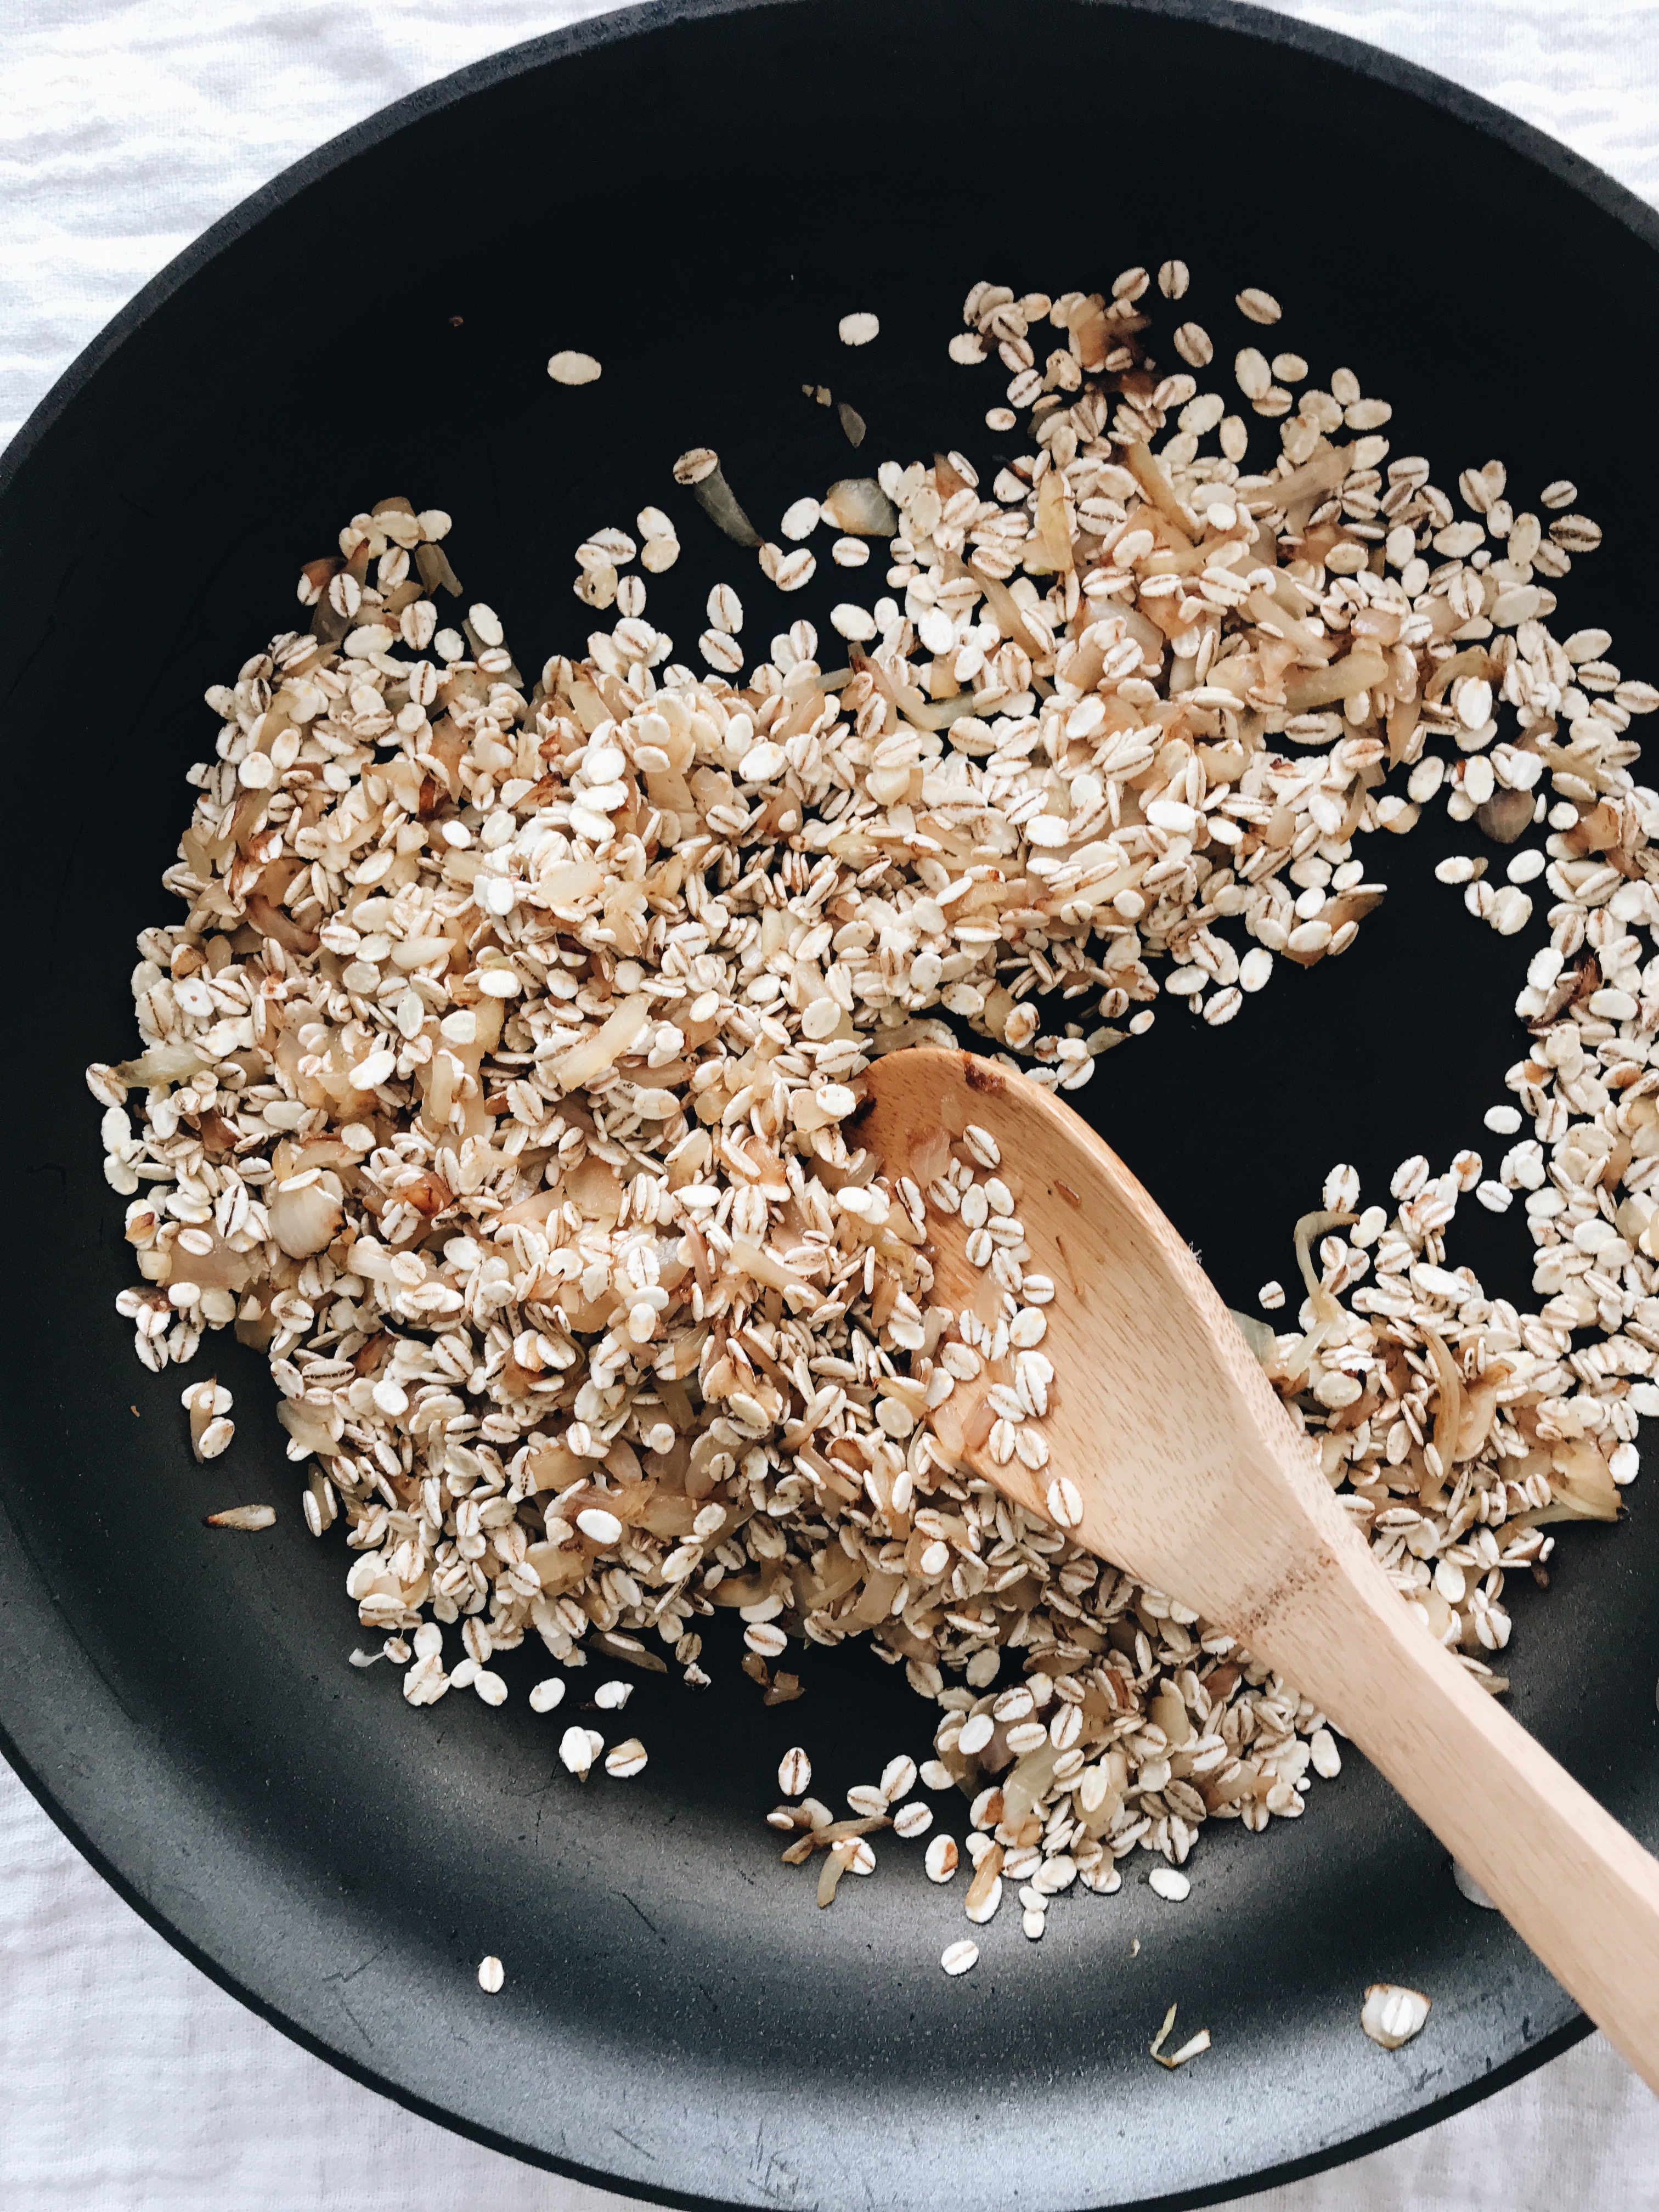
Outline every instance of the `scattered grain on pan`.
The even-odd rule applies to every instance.
[[[1177,1869],[1163,1864],[1153,1868],[1148,1878],[1149,1886],[1157,1895],[1167,1901],[1175,1902],[1183,1901],[1189,1896],[1191,1886],[1189,1878]]]
[[[211,1377],[187,1385],[180,1397],[188,1415],[192,1455],[202,1464],[222,1455],[234,1437],[234,1424],[228,1418],[233,1403],[231,1392]]]
[[[1386,2050],[1397,2050],[1418,2034],[1425,2024],[1431,2008],[1431,1998],[1419,1991],[1396,1985],[1379,1984],[1368,1986],[1361,2014],[1361,2025],[1366,2035]]]
[[[477,1978],[480,1988],[487,1994],[499,1994],[504,1984],[504,1970],[501,1960],[492,1954],[481,1960],[477,1971]]]
[[[842,343],[850,347],[862,346],[873,341],[879,334],[880,325],[878,318],[875,313],[868,312],[854,312],[843,316],[838,325],[838,334]]]
[[[961,1758],[970,1758],[990,1745],[996,1724],[988,1714],[981,1712],[973,1715],[958,1731],[954,1747]]]
[[[959,1863],[959,1850],[954,1839],[947,1835],[937,1835],[928,1844],[925,1855],[925,1869],[930,1881],[939,1885],[948,1883],[953,1877]]]
[[[604,1749],[603,1740],[596,1732],[578,1725],[572,1725],[565,1730],[560,1744],[560,1758],[566,1769],[580,1779],[585,1780],[595,1760]]]
[[[908,1796],[915,1784],[918,1774],[917,1764],[907,1754],[901,1753],[890,1759],[884,1767],[880,1778],[879,1790],[884,1802],[890,1803]]]
[[[1055,1479],[1048,1485],[1045,1499],[1048,1516],[1056,1527],[1065,1529],[1073,1528],[1080,1524],[1083,1516],[1083,1502],[1080,1491],[1070,1478],[1062,1476]]]
[[[805,1750],[796,1746],[787,1751],[780,1763],[777,1778],[780,1787],[786,1796],[795,1797],[802,1796],[810,1787],[812,1771],[811,1760]]]
[[[946,1974],[954,1977],[964,1974],[977,1964],[980,1954],[978,1945],[970,1940],[963,1939],[949,1944],[941,1955],[940,1963]]]
[[[554,381],[568,386],[581,386],[598,380],[602,374],[601,364],[594,356],[579,350],[562,350],[554,354],[548,362],[547,373]]]
[[[731,586],[721,583],[714,586],[708,594],[707,614],[711,629],[735,636],[743,628],[744,611],[741,600]]]
[[[253,1504],[230,1509],[205,1516],[205,1525],[214,1528],[247,1531],[263,1530],[274,1525],[277,1517],[275,1509],[268,1504]]]
[[[1149,2049],[1151,2056],[1165,2069],[1174,2070],[1211,2047],[1211,2037],[1208,2029],[1200,2030],[1171,2054],[1165,2054],[1163,2046],[1171,2033],[1179,2007],[1173,2002],[1168,2008],[1161,2026]],[[1133,1949],[1139,1951],[1138,1940]]]
[[[619,1743],[606,1753],[605,1762],[607,1772],[615,1778],[630,1778],[642,1771],[647,1762],[647,1753],[641,1740],[635,1736]]]
[[[1474,1878],[1460,1863],[1454,1859],[1451,1863],[1451,1870],[1455,1886],[1467,1901],[1484,1910],[1497,1910],[1494,1901]]]
[[[744,658],[744,648],[737,638],[723,628],[710,628],[698,640],[699,652],[710,667],[726,675],[735,674],[741,670]]]

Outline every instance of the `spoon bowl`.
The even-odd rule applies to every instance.
[[[867,1072],[856,1132],[894,1180],[932,1186],[954,1146],[1001,1181],[1029,1253],[1022,1267],[1054,1286],[1041,1316],[1040,1414],[1022,1452],[1018,1341],[984,1334],[1017,1299],[987,1266],[990,1238],[955,1213],[929,1206],[934,1303],[953,1310],[987,1353],[978,1374],[933,1407],[933,1432],[944,1451],[1096,1553],[1200,1612],[1316,1701],[1377,1765],[1652,2087],[1659,2088],[1659,1866],[1416,1621],[1375,1563],[1298,1428],[1188,1247],[1107,1144],[1052,1092],[1019,1073],[968,1054],[926,1046],[883,1056]]]

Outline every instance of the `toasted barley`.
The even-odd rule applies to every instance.
[[[571,386],[585,385],[598,380],[602,373],[601,364],[595,357],[583,352],[568,350],[556,353],[548,362],[547,373],[551,379],[560,384]]]
[[[1419,2033],[1425,2024],[1431,2002],[1424,1993],[1395,1985],[1379,1984],[1368,1987],[1361,2014],[1361,2025],[1368,2037],[1385,2049],[1395,2050]]]
[[[716,587],[698,676],[647,617],[644,582],[680,552],[661,509],[585,538],[574,564],[593,629],[581,659],[516,663],[498,614],[459,591],[441,511],[383,501],[301,578],[307,619],[209,696],[218,731],[170,886],[193,914],[139,939],[140,1059],[88,1071],[140,1279],[119,1305],[157,1370],[234,1321],[268,1351],[313,1531],[343,1520],[360,1623],[402,1649],[406,1704],[505,1692],[495,1655],[538,1638],[560,1663],[665,1655],[697,1686],[704,1620],[730,1601],[768,1698],[797,1695],[789,1639],[872,1633],[943,1712],[921,1784],[969,1792],[980,1866],[1004,1850],[1011,1881],[1111,1893],[1135,1848],[1174,1869],[1209,1819],[1289,1819],[1340,1759],[1322,1715],[1239,1673],[1224,1636],[1077,1550],[1042,1429],[1052,1370],[1031,1364],[1055,1286],[1022,1251],[1015,1178],[973,1130],[927,1194],[849,1176],[846,1124],[871,1049],[942,1037],[941,1008],[1052,1087],[1076,1090],[1171,986],[1217,1027],[1294,966],[1341,954],[1383,890],[1353,848],[1441,800],[1471,834],[1525,839],[1498,882],[1466,863],[1480,918],[1519,930],[1543,881],[1553,944],[1527,965],[1513,1138],[1502,1163],[1407,1161],[1387,1206],[1304,1237],[1296,1322],[1274,1358],[1323,1463],[1414,1616],[1491,1686],[1510,1632],[1504,1577],[1548,1560],[1547,1508],[1611,1519],[1658,1393],[1649,1337],[1659,1325],[1641,1150],[1644,932],[1658,919],[1640,858],[1659,822],[1626,726],[1659,700],[1596,630],[1554,639],[1550,586],[1600,540],[1565,480],[1526,508],[1496,461],[1458,478],[1467,521],[1419,459],[1389,457],[1388,408],[1346,369],[1311,389],[1301,355],[1239,356],[1253,428],[1188,374],[1136,378],[1149,277],[1129,269],[1103,297],[975,288],[956,360],[998,358],[1033,434],[986,486],[965,455],[877,469],[788,509],[780,537],[830,520],[837,565],[889,561],[830,620],[848,653],[798,621],[749,657],[737,592]],[[1048,1526],[933,1455],[928,1407],[993,1387],[1006,1458],[1054,1475]],[[1217,1804],[1117,1723],[1197,1677],[1212,1687],[1198,1775],[1249,1741],[1266,1792]],[[1492,1211],[1527,1194],[1538,1311],[1492,1299],[1446,1250],[1457,1201]],[[932,1317],[930,1260],[882,1223],[931,1231],[963,1211],[1000,1318]],[[708,448],[674,471],[759,562],[763,588],[799,589],[816,563],[750,529]],[[1506,1376],[1486,1445],[1448,1469],[1438,1445],[1440,1345],[1471,1389],[1492,1362]],[[1105,1834],[1085,1826],[1027,1866],[1004,1838],[1003,1752],[1057,1761],[1029,1816],[1051,1840],[1115,1802]],[[681,1446],[696,1454],[698,1508],[661,1537],[635,1501],[678,1491]],[[863,1818],[923,1832],[896,1759]],[[1001,1711],[1006,1631],[1018,1617],[1028,1709]],[[595,1730],[566,1729],[561,1760],[585,1777],[605,1751]],[[1590,1202],[1613,1157],[1631,1162],[1605,1224]],[[1283,459],[1241,473],[1269,420]],[[1173,527],[1203,566],[1162,574]],[[465,1654],[445,1673],[441,1626],[460,1621]],[[1185,266],[1164,264],[1158,295],[1184,297]],[[1144,1667],[1109,1632],[1129,1616]],[[191,1412],[198,1447],[228,1415]]]

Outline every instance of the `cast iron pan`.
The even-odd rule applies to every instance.
[[[81,1067],[133,1049],[126,977],[190,801],[180,775],[212,742],[202,692],[295,617],[294,576],[352,512],[392,491],[453,511],[457,569],[502,612],[526,668],[586,631],[569,586],[574,544],[653,500],[677,514],[686,556],[650,599],[689,659],[711,580],[736,581],[758,639],[836,593],[783,603],[671,481],[678,451],[710,442],[757,519],[848,469],[839,428],[799,388],[822,380],[868,418],[866,458],[996,450],[981,419],[1002,379],[945,360],[963,292],[979,276],[1059,291],[1180,254],[1223,362],[1251,335],[1230,303],[1250,283],[1284,301],[1281,342],[1395,402],[1395,451],[1428,453],[1440,483],[1499,453],[1524,497],[1570,474],[1607,540],[1561,590],[1565,624],[1605,623],[1640,676],[1648,574],[1617,391],[1659,338],[1655,217],[1565,150],[1440,82],[1352,44],[1243,9],[921,0],[798,0],[792,5],[650,7],[519,48],[391,108],[258,193],[158,278],[78,362],[9,452],[0,501],[0,684],[12,805],[8,847],[8,1413],[0,1454],[0,1711],[5,1751],[60,1825],[134,1905],[206,1972],[307,2047],[413,2108],[534,2162],[665,2201],[961,2212],[1200,2203],[1320,2166],[1443,2116],[1571,2044],[1585,2023],[1499,1919],[1462,1901],[1440,1849],[1355,1754],[1300,1823],[1206,1834],[1184,1907],[1158,1902],[1138,1855],[1117,1897],[1062,1899],[1039,1947],[1003,1911],[965,1980],[939,1972],[961,1910],[899,1845],[825,1913],[762,1823],[783,1747],[808,1744],[827,1798],[928,1741],[928,1711],[864,1650],[808,1653],[803,1703],[768,1711],[716,1637],[710,1691],[647,1677],[629,1712],[653,1756],[637,1782],[575,1784],[523,1694],[544,1666],[513,1654],[510,1704],[406,1710],[390,1667],[355,1673],[343,1542],[306,1534],[262,1362],[220,1337],[210,1361],[237,1393],[237,1443],[210,1473],[187,1456],[177,1372],[148,1376],[111,1304],[131,1277]],[[1510,1006],[1528,941],[1499,941],[1430,876],[1453,834],[1442,816],[1366,854],[1395,890],[1346,957],[1277,981],[1224,1031],[1198,1030],[1171,1006],[1079,1097],[1241,1304],[1291,1264],[1288,1231],[1334,1159],[1353,1158],[1375,1194],[1400,1157],[1474,1142],[1517,1046]],[[1643,1484],[1624,1526],[1564,1533],[1552,1592],[1516,1604],[1513,1709],[1639,1835],[1658,1843],[1659,1541]],[[1432,1994],[1426,2032],[1391,2057],[1359,2033],[1362,1989],[1379,1978]],[[1453,1251],[1522,1297],[1528,1279],[1517,1228],[1469,1208]],[[1176,2076],[1146,2055],[1170,2002],[1215,2047]],[[204,1510],[270,1498],[283,1518],[257,1539],[204,1530]],[[563,345],[603,358],[599,386],[556,388],[543,366]],[[835,325],[854,307],[880,313],[881,341],[849,354]],[[508,1979],[488,1998],[474,1967],[493,1950]]]

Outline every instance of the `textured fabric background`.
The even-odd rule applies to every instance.
[[[306,2055],[200,1977],[106,1889],[0,1765],[0,2203],[6,2212],[620,2212],[620,2200],[532,2171],[410,2116]],[[0,441],[9,437],[77,351],[138,287],[217,216],[301,155],[396,97],[498,48],[603,9],[595,0],[6,0],[0,52]],[[1649,2212],[1659,2200],[1659,2108],[1598,2039],[1459,2118],[1346,2169],[1247,2200],[1255,2212],[1540,2212],[1578,2203],[1604,2212]],[[1603,0],[1589,13],[1550,0],[1348,0],[1284,12],[1348,32],[1447,74],[1558,136],[1650,199],[1659,201],[1659,5]]]

